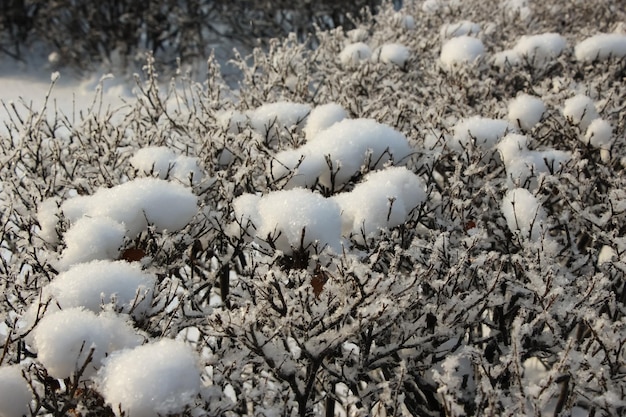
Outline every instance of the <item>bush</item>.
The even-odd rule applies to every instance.
[[[449,2],[441,0],[406,4],[398,13],[388,6],[353,30],[319,31],[317,48],[299,42],[294,34],[238,60],[243,79],[235,91],[221,80],[218,64],[209,58],[206,81],[197,84],[182,72],[163,87],[152,58],[137,79],[137,99],[121,110],[104,110],[98,98],[79,120],[8,104],[12,116],[2,140],[2,251],[0,273],[3,351],[0,362],[21,394],[28,391],[13,367],[17,366],[32,393],[31,414],[119,415],[132,409],[199,415],[503,415],[624,415],[625,231],[626,210],[624,140],[626,132],[624,35],[618,25],[625,17],[617,2],[607,1],[588,18],[571,2],[542,3],[504,2],[495,9],[481,1]],[[52,377],[34,349],[33,330],[68,301],[55,299],[55,288],[70,288],[67,276],[89,278],[94,267],[93,285],[103,285],[101,270],[110,271],[119,290],[103,289],[101,306],[71,305],[97,320],[126,329],[130,324],[147,347],[113,351],[103,360],[100,346],[74,343],[62,363],[74,363],[74,373],[64,380]],[[455,33],[441,28],[467,20],[484,49],[473,57],[441,62],[442,45]],[[145,403],[129,393],[147,396],[145,384],[119,386],[123,367],[136,382],[144,380],[135,365],[147,350],[163,361],[144,360],[153,379],[163,378],[177,399],[155,389],[155,401]],[[595,34],[599,16],[607,32],[617,30],[609,45],[597,42],[596,59],[576,55],[576,46]],[[124,286],[122,262],[130,262],[148,276]],[[515,48],[522,36],[559,33],[566,41],[562,49],[552,47],[563,39],[551,35],[532,39],[537,49]],[[105,227],[112,235],[90,239],[92,230]],[[58,349],[48,328],[45,346]],[[358,42],[354,56],[341,52]],[[57,328],[60,342],[70,330]],[[65,256],[70,247],[83,257]],[[0,403],[0,412],[16,408]],[[394,58],[382,58],[383,47]]]

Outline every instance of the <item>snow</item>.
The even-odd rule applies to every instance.
[[[38,207],[36,216],[40,229],[38,233],[39,237],[50,244],[55,245],[58,243],[59,237],[56,229],[61,213],[59,206],[60,200],[54,197],[44,200]]]
[[[569,122],[576,126],[579,126],[583,132],[588,128],[592,121],[598,118],[599,116],[594,103],[590,97],[582,94],[579,94],[564,101],[563,114]]]
[[[525,35],[520,38],[513,49],[517,54],[535,66],[540,66],[560,55],[566,46],[566,39],[557,33],[545,33],[534,35]]]
[[[336,103],[327,103],[327,104],[316,106],[311,112],[307,120],[304,131],[308,141],[313,140],[318,133],[343,120],[349,117],[345,109],[340,105]]]
[[[398,27],[399,27],[406,30],[415,30],[416,26],[416,24],[415,20],[413,16],[407,15],[405,15],[401,13],[396,13],[394,16],[394,21]]]
[[[105,363],[98,375],[98,388],[105,400],[117,415],[129,415],[135,417],[153,417],[157,415],[163,415],[181,413],[187,406],[192,405],[201,388],[199,361],[194,351],[185,343],[167,339],[162,340],[113,354]]]
[[[305,249],[312,245],[316,245],[320,248],[326,245],[336,250],[340,249],[341,214],[337,203],[307,189],[297,188],[289,190],[283,190],[270,193],[259,198],[255,196],[243,195],[237,198],[233,205],[236,219],[244,219],[243,224],[249,219],[253,223],[256,237],[264,241],[272,242],[275,248],[289,255],[301,247]],[[253,233],[253,229],[248,229],[249,233]]]
[[[219,126],[223,128],[225,132],[236,134],[242,131],[244,127],[248,124],[248,118],[245,114],[235,110],[223,110],[216,113],[216,119]]]
[[[146,228],[149,224],[153,224],[157,231],[167,230],[171,232],[179,230],[186,226],[197,211],[197,198],[190,189],[180,184],[154,178],[139,178],[111,188],[99,188],[92,196],[78,196],[65,201],[61,206],[62,213],[73,223],[84,216],[97,217],[108,217],[126,226],[128,236],[133,237]]]
[[[406,63],[410,56],[410,50],[405,46],[400,44],[394,43],[385,44],[375,51],[373,58],[378,61],[386,63],[394,64],[399,67],[404,67]]]
[[[360,173],[362,166],[372,169],[379,169],[390,160],[397,164],[406,159],[412,152],[407,139],[403,134],[386,125],[382,124],[370,119],[345,119],[318,133],[311,141],[296,149],[291,149],[277,153],[272,164],[272,177],[278,179],[293,174],[285,188],[304,187],[310,187],[318,183],[332,190],[347,182],[356,174]]]
[[[66,246],[62,253],[56,268],[62,270],[66,270],[72,265],[94,260],[115,259],[119,256],[121,246],[123,245],[126,232],[126,228],[123,224],[108,217],[82,217],[73,223],[64,235],[64,239]]]
[[[614,33],[601,33],[590,37],[578,43],[575,47],[574,53],[577,61],[590,62],[597,60],[605,60],[611,57],[620,59],[626,57],[626,34]]]
[[[471,145],[484,150],[488,150],[495,146],[499,139],[503,137],[507,132],[515,130],[514,127],[505,120],[486,118],[478,116],[473,116],[468,118],[462,119],[454,126],[454,134],[448,141],[448,146],[452,149],[459,152]]]
[[[541,119],[546,110],[545,104],[540,98],[523,93],[521,93],[508,104],[508,119],[512,124],[517,126],[524,131],[530,131]]]
[[[395,227],[406,222],[412,210],[416,208],[426,200],[426,188],[422,179],[404,167],[392,167],[368,174],[352,191],[338,194],[332,197],[341,208],[342,232],[344,236],[348,237],[352,235],[358,239],[363,235],[368,236],[380,229]]]
[[[347,45],[340,53],[339,58],[344,66],[349,66],[356,65],[363,62],[370,60],[372,56],[372,51],[370,47],[366,44],[362,42],[358,42]]]
[[[445,39],[454,37],[470,35],[477,35],[480,31],[480,25],[470,21],[466,20],[462,20],[455,23],[448,23],[441,26],[440,33],[441,37]]]
[[[31,390],[27,382],[23,377],[21,368],[16,365],[11,366],[0,366],[0,417],[19,417],[31,415],[29,404],[33,398]]]
[[[88,363],[82,376],[83,379],[92,376],[100,366],[103,359],[115,350],[136,346],[141,343],[141,338],[123,317],[110,313],[97,314],[79,307],[54,312],[43,317],[34,330],[33,334],[34,346],[37,351],[37,358],[45,367],[49,375],[55,378],[63,379],[71,376],[85,365],[92,348],[94,349],[92,360]]]
[[[139,149],[131,158],[129,162],[137,169],[148,175],[154,173],[161,179],[174,179],[183,184],[196,184],[203,178],[203,173],[200,168],[198,158],[184,155],[180,155],[169,148],[164,146],[156,146]]]
[[[42,289],[42,302],[53,300],[48,309],[58,306],[62,309],[77,307],[82,307],[95,313],[100,312],[102,308],[111,303],[116,311],[130,314],[137,319],[142,319],[151,306],[156,279],[153,275],[143,271],[137,263],[130,263],[123,261],[94,261],[89,263],[79,264],[66,271],[61,273]]]
[[[464,64],[473,63],[484,54],[485,49],[481,40],[471,36],[463,35],[447,40],[443,45],[440,57],[441,62],[446,69],[451,69],[459,65]]]
[[[280,101],[273,103],[266,103],[247,113],[250,125],[253,129],[264,137],[270,143],[278,138],[281,132],[286,128],[290,128],[294,126],[302,127],[302,125],[311,111],[311,106],[307,104],[297,103],[286,101]]]
[[[588,144],[596,148],[605,149],[609,149],[611,143],[613,130],[611,124],[607,121],[600,118],[592,120],[587,129],[585,135],[580,137],[584,144]]]
[[[545,213],[536,197],[527,190],[523,188],[517,188],[507,192],[503,199],[501,206],[501,210],[509,228],[514,233],[519,231],[521,236],[533,240],[537,240],[541,235],[542,227],[545,217]]]

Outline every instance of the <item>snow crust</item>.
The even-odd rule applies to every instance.
[[[601,33],[590,37],[578,43],[575,47],[574,53],[577,60],[585,62],[591,62],[597,60],[605,60],[611,57],[620,59],[626,57],[626,34],[614,33]]]
[[[479,57],[483,56],[485,49],[481,40],[470,36],[465,35],[463,36],[454,37],[444,42],[441,52],[440,59],[444,68],[451,69],[456,66],[475,62]]]
[[[143,340],[123,317],[110,313],[97,314],[79,307],[54,312],[43,317],[33,332],[34,345],[38,354],[37,358],[46,368],[50,376],[63,379],[69,377],[86,365],[83,377],[90,377],[100,366],[104,358],[116,350],[137,346]],[[86,364],[91,348],[94,349],[91,361]]]
[[[536,240],[540,238],[543,224],[546,216],[544,211],[536,197],[527,190],[523,188],[517,188],[507,192],[503,199],[501,206],[501,210],[509,228],[514,233],[519,231],[522,237]]]
[[[193,403],[201,388],[198,359],[194,351],[185,343],[168,339],[162,340],[113,354],[106,362],[98,375],[98,384],[101,393],[117,415],[121,415],[120,410],[126,414],[135,417],[151,417],[179,413]]]
[[[12,366],[0,366],[0,417],[20,417],[31,414],[29,405],[33,397],[31,390],[27,382],[22,375],[21,367],[14,365]]]
[[[400,163],[411,154],[412,150],[407,139],[403,134],[388,126],[369,119],[345,119],[318,133],[311,141],[296,149],[290,149],[276,154],[272,166],[272,177],[279,179],[293,174],[285,188],[304,187],[310,187],[318,183],[325,187],[332,188],[344,183],[360,172],[363,165],[371,170],[379,169],[389,161]]]

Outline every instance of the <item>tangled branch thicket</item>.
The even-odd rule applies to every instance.
[[[341,28],[318,32],[315,50],[293,36],[273,42],[238,62],[244,77],[236,91],[221,81],[219,65],[209,58],[205,82],[193,82],[182,71],[168,83],[160,79],[152,60],[137,79],[137,98],[120,109],[102,107],[99,96],[84,114],[49,114],[55,103],[34,110],[21,103],[3,103],[12,116],[0,138],[1,205],[0,312],[4,322],[0,365],[20,364],[33,392],[32,415],[112,415],[115,410],[79,371],[62,381],[50,377],[29,344],[28,333],[17,324],[29,306],[40,302],[41,288],[57,276],[53,261],[63,249],[63,237],[68,225],[62,214],[57,229],[61,244],[54,246],[40,238],[37,211],[44,201],[61,201],[144,176],[128,162],[136,149],[161,145],[198,158],[209,180],[192,186],[200,201],[197,215],[183,230],[167,233],[149,229],[127,241],[124,247],[142,250],[144,268],[159,277],[150,315],[133,324],[151,340],[188,337],[203,361],[201,371],[206,388],[184,415],[358,415],[466,416],[575,415],[620,416],[626,412],[626,263],[626,178],[624,174],[626,143],[626,60],[613,58],[586,63],[575,59],[572,46],[599,30],[612,31],[626,20],[619,1],[605,0],[601,5],[563,1],[531,3],[532,15],[525,20],[505,7],[481,1],[451,2],[434,14],[423,9],[422,2],[408,2],[398,13],[388,6],[349,33]],[[270,166],[276,153],[307,141],[299,126],[279,126],[277,140],[270,141],[247,123],[224,123],[224,114],[242,114],[265,103],[285,100],[313,105],[337,102],[354,118],[372,118],[405,134],[415,152],[406,165],[427,183],[427,201],[414,209],[406,223],[373,235],[346,239],[342,253],[298,247],[290,255],[226,230],[234,221],[232,200],[245,193],[265,194],[282,189],[285,181],[272,177]],[[548,107],[542,119],[528,134],[533,149],[555,149],[570,152],[569,161],[540,173],[529,167],[525,183],[546,213],[539,239],[508,226],[501,205],[511,183],[497,151],[470,145],[458,152],[446,146],[457,121],[473,115],[496,118],[505,116],[507,104],[521,92],[540,97]],[[569,41],[562,55],[542,65],[528,63],[501,69],[486,59],[445,71],[439,64],[441,25],[464,19],[479,23],[488,54],[508,49],[523,35],[558,31]],[[593,97],[601,116],[613,126],[613,144],[602,152],[579,140],[583,132],[562,114],[563,101],[580,92]],[[374,46],[395,42],[407,46],[412,54],[402,67],[372,60],[355,66],[342,64],[338,54],[357,37]],[[409,30],[400,16],[412,16],[417,24]]]

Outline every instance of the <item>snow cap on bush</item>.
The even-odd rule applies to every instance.
[[[451,69],[458,65],[476,62],[475,61],[484,54],[484,46],[481,40],[470,36],[464,35],[447,40],[442,47],[440,58],[443,67],[447,69]]]
[[[31,415],[29,405],[33,397],[31,390],[27,382],[24,378],[20,367],[16,365],[11,366],[0,366],[0,417],[19,417]]]
[[[543,34],[522,36],[518,41],[513,49],[521,57],[536,66],[542,65],[546,62],[559,56],[566,46],[566,40],[559,33],[545,33]]]
[[[394,227],[406,222],[411,211],[417,207],[426,200],[426,188],[422,179],[404,167],[391,167],[386,169],[368,174],[352,191],[338,194],[332,197],[341,207],[342,231],[345,236],[352,235],[359,240],[364,233],[366,237],[380,229]]]
[[[542,226],[546,216],[544,211],[536,197],[527,190],[523,188],[517,188],[507,192],[503,199],[501,206],[501,210],[509,228],[514,233],[519,231],[522,237],[529,238],[532,240],[536,240],[541,236]]]
[[[299,148],[278,152],[272,164],[272,176],[277,179],[293,174],[285,188],[302,187],[310,187],[318,183],[329,189],[348,182],[354,175],[359,173],[364,165],[368,169],[379,169],[390,160],[397,164],[407,158],[412,152],[407,139],[403,134],[388,126],[369,119],[345,119],[320,132],[309,142]]]
[[[94,351],[92,359],[86,366],[83,378],[90,377],[100,366],[103,359],[115,350],[133,347],[141,343],[142,339],[126,321],[123,317],[110,313],[95,314],[82,308],[71,308],[45,315],[38,324],[33,332],[34,345],[38,354],[37,358],[46,368],[50,376],[61,379],[69,377],[82,368],[85,364],[93,347]]]
[[[575,56],[578,61],[590,62],[596,60],[605,60],[610,57],[620,59],[626,56],[626,34],[614,33],[601,33],[590,37],[578,43],[575,47]]]
[[[541,119],[546,110],[545,104],[540,98],[526,94],[520,94],[508,104],[508,120],[514,125],[516,125],[524,131],[530,131]]]
[[[343,65],[350,66],[358,64],[362,62],[370,60],[372,55],[372,51],[370,47],[366,44],[362,42],[357,42],[347,45],[340,53],[339,58]]]
[[[190,184],[190,178],[193,185],[197,183],[203,178],[203,173],[199,166],[198,158],[178,154],[169,148],[161,145],[156,147],[148,147],[140,149],[130,158],[129,162],[136,168],[147,174],[153,173],[157,173],[159,178],[164,179],[174,179],[186,185]]]
[[[156,277],[143,271],[138,264],[121,261],[94,261],[89,263],[79,264],[60,274],[46,286],[42,290],[42,301],[53,300],[49,307],[58,306],[63,309],[78,307],[83,307],[95,313],[100,312],[102,306],[112,303],[115,310],[130,314],[137,319],[142,318],[150,307],[152,300]]]
[[[579,94],[564,101],[563,113],[570,123],[579,126],[583,132],[587,129],[591,122],[599,117],[597,110],[593,101],[590,97],[582,94]]]
[[[98,389],[117,416],[121,415],[120,410],[126,415],[137,417],[152,417],[180,413],[188,406],[193,403],[201,388],[200,372],[196,353],[185,343],[168,339],[163,339],[159,341],[116,353],[106,360],[98,375]]]
[[[462,151],[462,149],[467,147],[471,144],[483,150],[488,150],[495,146],[500,139],[508,132],[514,130],[514,127],[505,120],[485,118],[478,116],[474,116],[458,121],[454,128],[454,136],[448,140],[448,144],[451,149],[458,151]]]
[[[387,63],[394,64],[399,67],[404,67],[406,63],[410,56],[410,51],[406,46],[395,43],[390,44],[385,44],[376,50],[373,57],[377,61]]]
[[[63,251],[57,265],[58,270],[65,270],[75,264],[87,262],[95,260],[116,259],[124,242],[124,238],[126,233],[126,227],[121,223],[108,217],[87,217],[85,216],[72,223],[70,227],[64,235],[64,239],[66,247]]]
[[[584,136],[580,136],[580,138],[585,144],[589,144],[595,148],[606,149],[610,148],[612,136],[612,127],[609,122],[600,118],[592,120],[589,125]]]
[[[45,241],[53,245],[57,244],[59,240],[56,228],[58,224],[61,213],[59,206],[59,199],[55,197],[44,200],[40,203],[37,209],[37,222],[39,223],[40,229],[38,235]]]
[[[348,117],[346,110],[340,105],[336,103],[326,103],[328,104],[321,105],[314,108],[307,119],[306,125],[304,131],[308,141],[312,140],[320,132],[328,128],[334,124]]]
[[[184,228],[197,212],[197,198],[190,189],[180,184],[154,178],[139,178],[111,188],[100,188],[92,196],[79,196],[65,201],[61,207],[64,214],[72,223],[84,216],[97,217],[108,217],[126,226],[129,236],[135,236],[147,227],[149,223],[154,225],[158,231],[176,231]]]
[[[339,207],[335,202],[307,189],[296,188],[291,190],[283,190],[270,193],[260,198],[239,196],[234,203],[235,215],[238,222],[242,219],[249,219],[255,226],[247,231],[254,232],[259,239],[273,242],[277,249],[289,254],[301,247],[307,249],[310,245],[317,244],[320,248],[327,245],[336,250],[340,247],[341,220]]]
[[[470,35],[477,35],[480,31],[480,25],[470,21],[466,20],[462,20],[454,23],[448,23],[441,26],[440,33],[441,37],[445,39],[455,37]]]
[[[310,105],[285,101],[264,104],[257,108],[246,113],[249,119],[250,126],[270,142],[276,140],[285,128],[298,127],[302,127],[303,123],[311,111]]]

